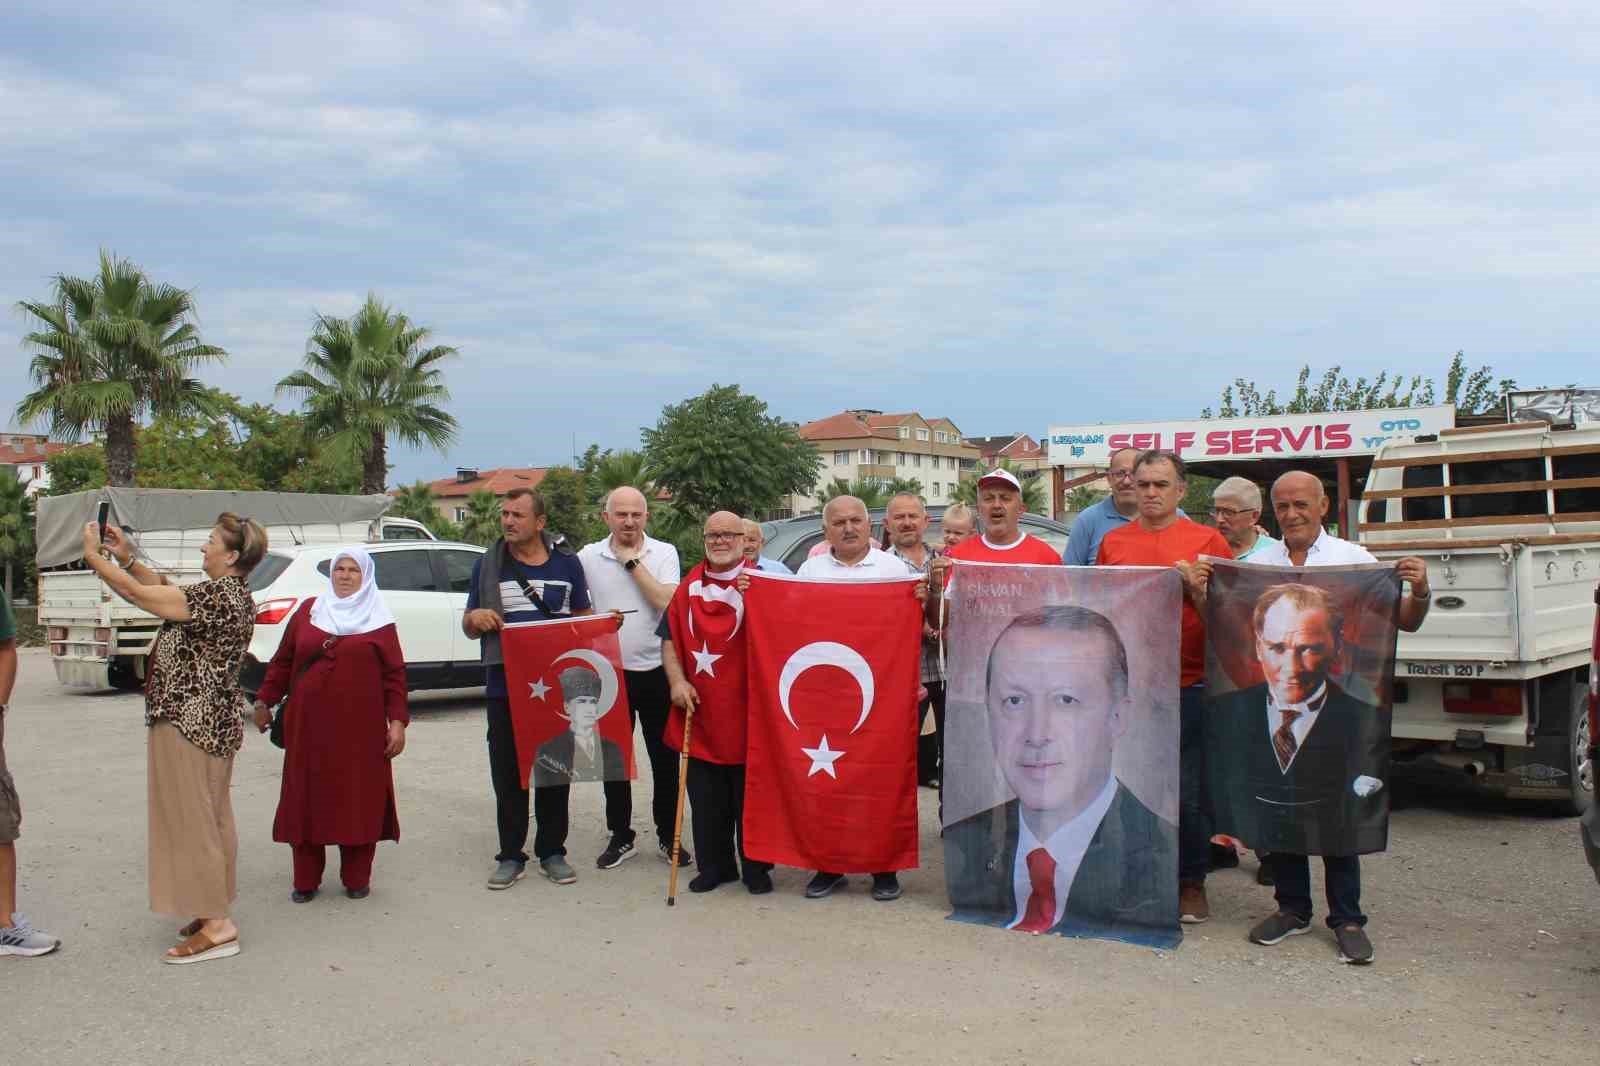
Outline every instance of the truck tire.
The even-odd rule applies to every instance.
[[[133,658],[125,656],[118,656],[108,666],[108,680],[112,687],[119,691],[141,691],[145,682],[139,677]]]
[[[1558,802],[1559,809],[1565,814],[1582,815],[1594,805],[1595,794],[1594,765],[1587,757],[1591,741],[1589,717],[1587,711],[1588,686],[1585,679],[1576,679],[1571,689],[1565,733],[1568,739],[1569,761],[1570,771],[1568,797]]]

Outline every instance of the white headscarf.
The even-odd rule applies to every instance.
[[[318,629],[334,635],[345,636],[364,634],[394,623],[395,619],[385,603],[374,579],[374,564],[368,551],[360,546],[340,550],[330,563],[328,587],[325,593],[317,597],[312,608],[310,620]],[[333,587],[331,575],[333,567],[343,558],[350,558],[361,570],[361,586],[348,597],[340,598]]]

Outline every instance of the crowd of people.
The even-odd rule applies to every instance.
[[[772,892],[771,866],[743,852],[745,713],[743,690],[709,685],[703,654],[689,639],[704,606],[749,580],[745,568],[787,572],[782,563],[764,557],[761,525],[731,512],[717,511],[703,523],[705,559],[683,575],[675,546],[647,535],[648,501],[637,489],[622,486],[606,496],[603,516],[610,535],[576,551],[548,528],[545,502],[536,490],[514,489],[501,502],[501,534],[474,566],[461,628],[478,643],[485,670],[488,761],[499,839],[487,888],[509,890],[536,860],[539,874],[560,886],[578,880],[567,852],[569,784],[524,783],[519,768],[499,632],[505,624],[616,612],[629,714],[642,726],[652,782],[651,820],[660,857],[698,870],[687,887],[698,894],[738,881],[752,894]],[[1124,449],[1110,456],[1107,497],[1078,515],[1063,553],[1021,530],[1022,486],[1011,472],[997,468],[978,479],[976,506],[946,509],[937,547],[928,543],[929,517],[920,498],[905,492],[888,501],[881,548],[862,500],[837,496],[823,507],[824,544],[797,571],[800,577],[845,580],[922,575],[920,784],[940,785],[944,705],[939,602],[954,562],[1175,567],[1182,578],[1178,880],[1179,919],[1192,925],[1210,917],[1204,882],[1214,859],[1205,781],[1204,615],[1212,557],[1285,567],[1374,561],[1361,547],[1325,532],[1328,501],[1319,478],[1299,471],[1278,477],[1269,495],[1282,540],[1265,535],[1260,487],[1231,477],[1214,490],[1211,527],[1191,520],[1177,506],[1188,488],[1184,462],[1173,452]],[[230,795],[233,760],[243,740],[245,699],[237,678],[255,614],[245,579],[266,551],[266,533],[251,518],[222,514],[202,552],[205,580],[179,588],[143,564],[121,529],[85,526],[84,559],[122,599],[163,618],[146,688],[149,782],[149,897],[152,910],[185,920],[162,960],[179,965],[238,954],[240,931],[232,919],[237,845]],[[326,591],[302,605],[290,621],[250,715],[259,730],[281,736],[285,759],[272,838],[291,847],[292,900],[308,904],[320,891],[328,845],[338,845],[344,894],[362,900],[370,891],[376,844],[400,838],[391,761],[403,752],[408,718],[403,654],[366,550],[352,546],[333,558]],[[22,812],[4,762],[4,711],[16,674],[15,634],[8,605],[0,603],[0,953],[39,955],[60,945],[15,911],[15,848]],[[1309,861],[1302,855],[1262,857],[1278,908],[1249,931],[1250,940],[1267,946],[1310,927]],[[1329,926],[1345,961],[1371,961],[1356,856],[1324,857]],[[609,780],[603,785],[608,843],[594,861],[600,871],[614,868],[638,853],[629,781]],[[1430,604],[1426,566],[1410,557],[1396,565],[1408,587],[1399,626],[1414,631]],[[680,752],[687,739],[686,783],[695,853],[675,844]],[[816,871],[804,888],[807,899],[828,897],[856,871]],[[872,872],[872,899],[889,902],[902,894],[895,872]],[[742,675],[741,662],[727,657],[717,672]],[[683,716],[692,708],[694,731],[686,739]]]

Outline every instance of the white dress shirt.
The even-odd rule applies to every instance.
[[[585,546],[577,554],[590,590],[592,606],[597,614],[615,609],[635,612],[624,615],[619,637],[623,668],[629,671],[647,671],[661,667],[661,639],[655,634],[663,612],[654,608],[645,598],[633,574],[629,573],[614,552],[608,537]],[[671,544],[644,536],[640,564],[661,584],[674,587],[682,579],[677,549]]]
[[[1332,536],[1324,528],[1307,550],[1304,566],[1325,566],[1373,563],[1378,561],[1371,553],[1357,544]],[[1280,541],[1250,555],[1249,562],[1256,564],[1276,566],[1292,566],[1287,543]]]
[[[827,552],[809,558],[801,565],[796,576],[807,578],[822,578],[840,580],[878,580],[919,575],[906,562],[872,545],[864,558],[850,565],[838,560],[831,547]]]
[[[1058,829],[1043,844],[1036,838],[1019,810],[1019,830],[1013,875],[1017,909],[1014,919],[1006,928],[1013,928],[1023,921],[1032,892],[1032,885],[1027,863],[1027,855],[1042,845],[1055,861],[1055,911],[1050,924],[1052,928],[1061,921],[1072,885],[1083,858],[1115,796],[1117,780],[1111,775],[1102,791],[1084,810]]]
[[[1278,705],[1268,688],[1266,702],[1266,716],[1268,724],[1269,743],[1282,724],[1282,711],[1287,710],[1299,711],[1299,715],[1291,725],[1290,730],[1296,744],[1295,750],[1289,761],[1290,767],[1297,756],[1327,699],[1329,693],[1325,680],[1309,699],[1301,703]],[[1287,773],[1288,767],[1280,767],[1281,773]]]

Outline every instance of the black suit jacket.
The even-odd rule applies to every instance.
[[[1266,684],[1238,690],[1212,701],[1207,724],[1207,765],[1216,831],[1234,835],[1256,850],[1313,855],[1352,855],[1385,850],[1387,841],[1390,713],[1356,699],[1330,681],[1328,698],[1286,773],[1280,768],[1268,729]],[[1385,787],[1363,799],[1352,788],[1357,776],[1369,776],[1385,783]]]
[[[1073,880],[1061,922],[1051,930],[1066,935],[1116,938],[1155,945],[1171,945],[1180,939],[1177,902],[1177,827],[1156,816],[1118,781],[1113,800],[1097,830]],[[1017,902],[1013,883],[1021,815],[1018,801],[1014,800],[947,827],[944,836],[948,893],[957,918],[1000,926],[1008,925],[1016,916]]]
[[[572,732],[568,729],[545,742],[538,750],[533,768],[533,783],[534,787],[570,784],[577,781],[614,780],[627,780],[626,765],[619,745],[598,735],[599,747],[596,759],[592,762],[584,760]]]

